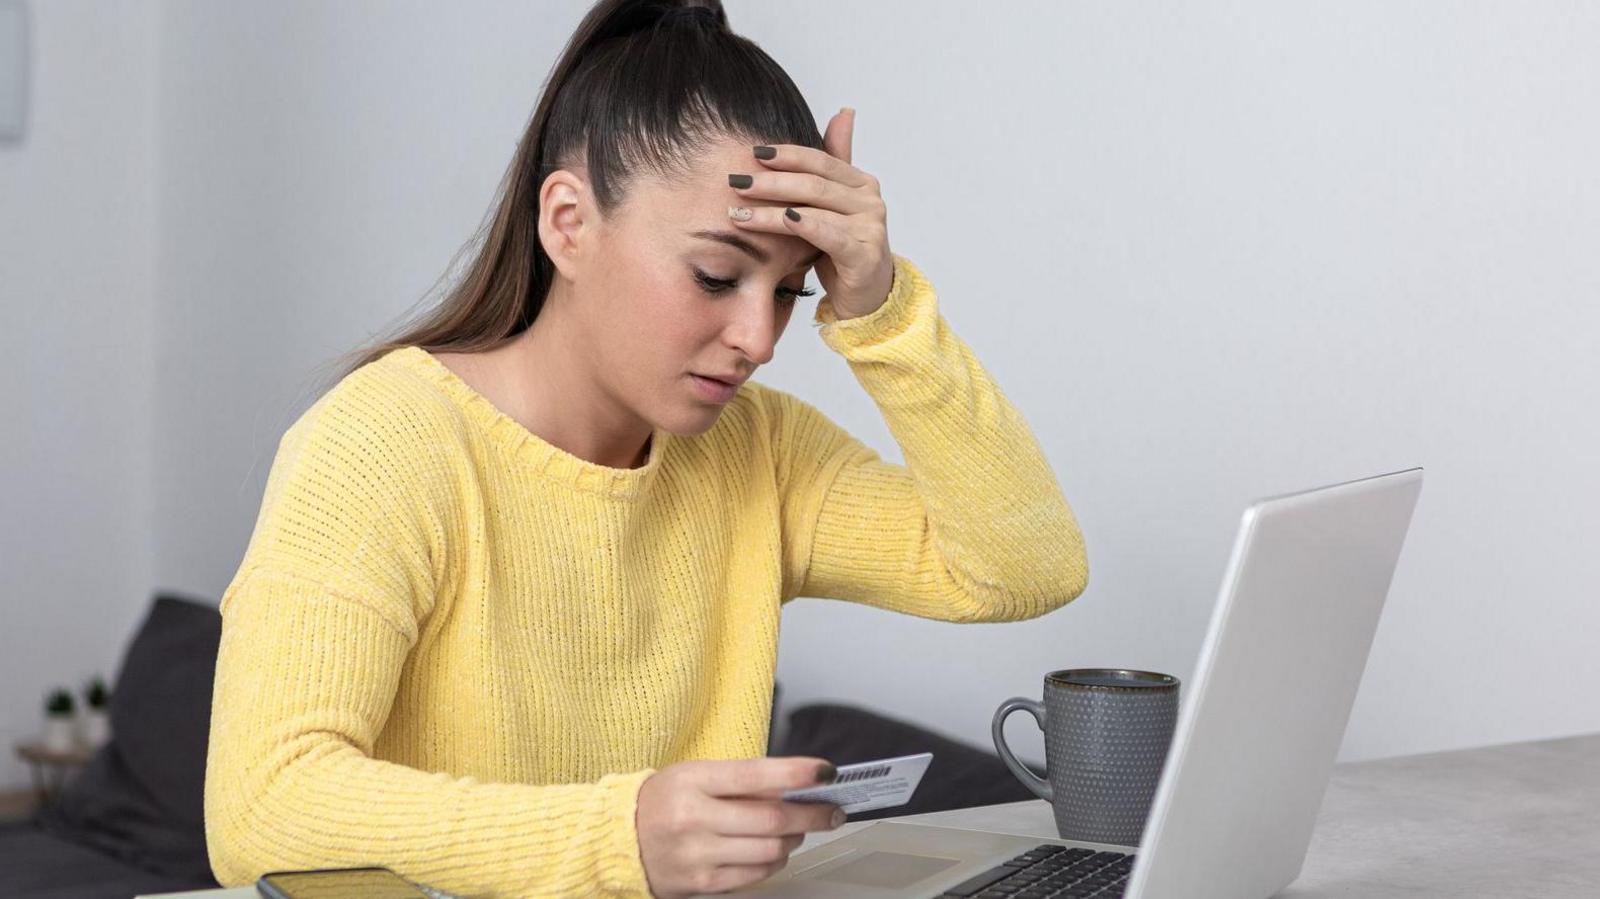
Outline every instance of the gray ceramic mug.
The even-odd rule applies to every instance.
[[[1017,697],[1006,700],[998,708],[992,721],[992,737],[1001,759],[1024,785],[1051,804],[1059,835],[1064,839],[1137,846],[1163,769],[1177,720],[1179,680],[1167,674],[1119,669],[1070,669],[1050,672],[1044,677],[1043,702]],[[1004,740],[1003,723],[1009,713],[1021,709],[1032,713],[1045,735],[1047,780],[1037,776],[1017,760]]]

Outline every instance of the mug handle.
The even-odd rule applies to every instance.
[[[1019,709],[1027,711],[1033,715],[1042,732],[1045,731],[1045,707],[1042,702],[1020,697],[1014,697],[1005,701],[998,707],[992,722],[992,737],[1000,758],[1011,772],[1030,790],[1047,801],[1053,802],[1053,791],[1049,782],[1039,777],[1016,759],[1005,740],[1003,730],[1004,721],[1010,713]]]

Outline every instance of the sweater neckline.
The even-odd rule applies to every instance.
[[[425,376],[440,387],[473,421],[481,426],[493,441],[503,446],[535,473],[580,490],[621,499],[634,499],[646,490],[660,470],[669,433],[657,426],[652,432],[648,456],[644,465],[637,468],[618,468],[597,464],[576,456],[534,434],[469,385],[441,361],[420,346],[410,345],[390,352],[385,358]]]

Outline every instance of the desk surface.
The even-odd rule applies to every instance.
[[[1480,897],[1537,896],[1546,899],[1592,899],[1600,882],[1600,734],[1335,765],[1300,878],[1277,896],[1288,899],[1361,896],[1365,899],[1414,899],[1419,896]],[[1034,800],[889,819],[1051,837],[1056,836],[1049,804]],[[166,899],[254,899],[254,887],[161,895]],[[809,834],[796,853],[824,844],[875,822],[850,822],[833,832]]]

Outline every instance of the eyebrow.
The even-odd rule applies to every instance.
[[[688,231],[689,236],[721,243],[735,248],[750,256],[764,265],[770,260],[770,254],[735,232],[711,230]],[[800,268],[809,268],[822,258],[825,252],[819,251],[803,262]]]

